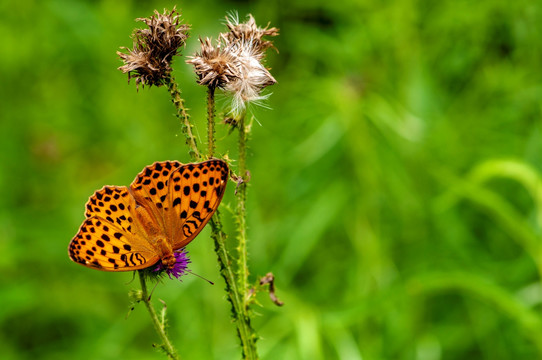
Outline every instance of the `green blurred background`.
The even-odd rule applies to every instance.
[[[190,161],[165,88],[137,89],[116,68],[121,65],[116,53],[120,46],[130,46],[134,19],[177,4],[193,29],[184,54],[192,54],[198,47],[197,36],[214,36],[224,30],[223,18],[229,10],[253,14],[259,24],[281,28],[275,43],[280,53],[269,52],[268,64],[279,83],[270,88],[269,109],[256,108],[249,155],[250,181],[248,211],[251,280],[271,271],[276,275],[277,294],[287,305],[276,308],[264,293],[259,294],[253,324],[261,337],[259,348],[262,359],[542,359],[542,182],[541,98],[542,94],[542,3],[535,1],[427,1],[421,0],[267,1],[29,1],[0,2],[0,358],[5,359],[163,359],[150,345],[158,340],[142,304],[126,318],[130,305],[127,292],[139,286],[130,273],[107,273],[87,269],[68,260],[67,245],[82,221],[86,198],[105,184],[128,185],[143,167],[158,160]],[[189,247],[193,271],[218,283],[213,287],[193,276],[157,285],[153,298],[167,301],[172,340],[185,359],[236,359],[240,353],[207,228]],[[182,57],[175,61],[175,72],[200,136],[205,135],[205,92]],[[220,124],[220,151],[235,159],[234,140]],[[234,185],[230,184],[224,204],[233,204]]]

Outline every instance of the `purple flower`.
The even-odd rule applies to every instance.
[[[183,248],[174,252],[174,254],[176,261],[173,267],[170,269],[167,268],[160,262],[156,265],[153,271],[156,272],[161,272],[165,270],[171,280],[173,276],[178,279],[182,276],[187,272],[188,265],[191,261],[188,256],[188,252]]]

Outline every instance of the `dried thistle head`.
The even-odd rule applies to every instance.
[[[163,80],[167,78],[172,70],[171,63],[173,56],[178,55],[188,36],[189,25],[181,23],[181,14],[177,12],[175,7],[169,13],[166,9],[162,15],[156,9],[154,15],[148,18],[139,18],[135,20],[145,22],[148,28],[144,29],[135,29],[132,35],[133,43],[133,49],[124,48],[120,48],[128,52],[117,52],[124,65],[118,68],[124,73],[128,73],[128,79],[135,78],[137,86],[141,85],[158,86],[163,85]]]
[[[231,46],[225,46],[218,41],[215,47],[209,37],[204,40],[200,39],[201,47],[201,51],[193,56],[188,57],[187,64],[192,64],[199,79],[198,84],[214,88],[220,88],[224,89],[226,85],[235,79],[240,76],[238,68],[235,65],[237,56]]]
[[[192,56],[187,62],[193,65],[199,79],[197,83],[213,88],[220,88],[232,96],[232,113],[236,116],[245,110],[247,102],[257,102],[268,97],[260,94],[264,88],[277,82],[262,62],[265,55],[265,50],[273,46],[271,41],[262,40],[264,36],[277,36],[279,31],[275,28],[258,28],[253,17],[249,15],[247,22],[240,24],[234,15],[229,17],[226,25],[230,31],[219,35],[216,45],[213,45],[210,39],[201,40],[201,51]]]
[[[246,41],[252,42],[258,56],[264,56],[264,52],[269,48],[274,47],[272,41],[267,40],[263,40],[263,36],[275,36],[279,35],[278,29],[274,27],[269,29],[269,24],[264,28],[257,27],[254,17],[250,14],[248,14],[248,20],[240,24],[237,13],[231,13],[226,19],[226,25],[229,30],[229,32],[222,34],[227,42]]]
[[[235,66],[237,70],[237,76],[231,81],[224,86],[224,90],[232,95],[232,113],[238,115],[244,111],[247,103],[258,103],[266,99],[270,95],[261,95],[262,91],[267,87],[276,83],[275,79],[258,58],[259,50],[256,44],[252,41],[240,41],[237,46]]]

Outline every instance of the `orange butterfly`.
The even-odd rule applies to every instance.
[[[127,271],[148,268],[160,260],[165,269],[172,269],[175,264],[174,251],[183,248],[194,239],[207,223],[220,204],[228,180],[229,170],[225,161],[214,159],[203,162],[183,165],[177,161],[156,162],[142,170],[129,187],[121,186],[106,186],[94,193],[86,204],[86,218],[76,235],[69,244],[69,255],[72,260],[87,267],[105,271]]]

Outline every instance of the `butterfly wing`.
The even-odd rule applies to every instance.
[[[135,200],[126,187],[105,186],[92,195],[86,205],[86,218],[75,237],[71,241],[69,247],[69,256],[73,261],[88,267],[106,271],[125,271],[141,269],[151,266],[159,260],[158,254],[145,238],[145,234],[141,230],[140,226],[132,215],[136,205]]]
[[[157,162],[145,168],[136,178],[131,185],[130,189],[137,203],[144,207],[157,221],[162,226],[165,236],[171,243],[174,250],[184,247],[198,234],[210,219],[222,199],[229,172],[227,164],[221,160],[216,159],[197,163],[184,165],[176,161]]]
[[[106,271],[125,271],[142,269],[151,266],[160,260],[160,256],[150,240],[158,232],[162,231],[175,250],[184,247],[202,230],[218,207],[224,193],[229,173],[228,165],[223,160],[210,160],[201,163],[183,165],[176,161],[157,162],[145,168],[136,178],[129,188],[125,187],[106,186],[92,195],[86,205],[86,219],[69,245],[69,255],[72,260],[85,266]],[[151,216],[153,224],[142,224],[136,215],[145,212]]]
[[[210,219],[218,207],[223,196],[227,182],[229,173],[227,163],[222,160],[214,159],[199,163],[183,165],[171,173],[169,180],[168,192],[170,208],[165,219],[167,224],[168,234],[168,239],[171,239],[173,249],[179,249],[185,246],[197,236]]]
[[[166,226],[165,215],[169,209],[168,194],[168,186],[170,175],[178,168],[183,165],[177,161],[165,161],[157,162],[144,168],[136,177],[130,186],[130,190],[135,199],[136,203],[144,207],[150,215],[154,218],[165,233]]]

